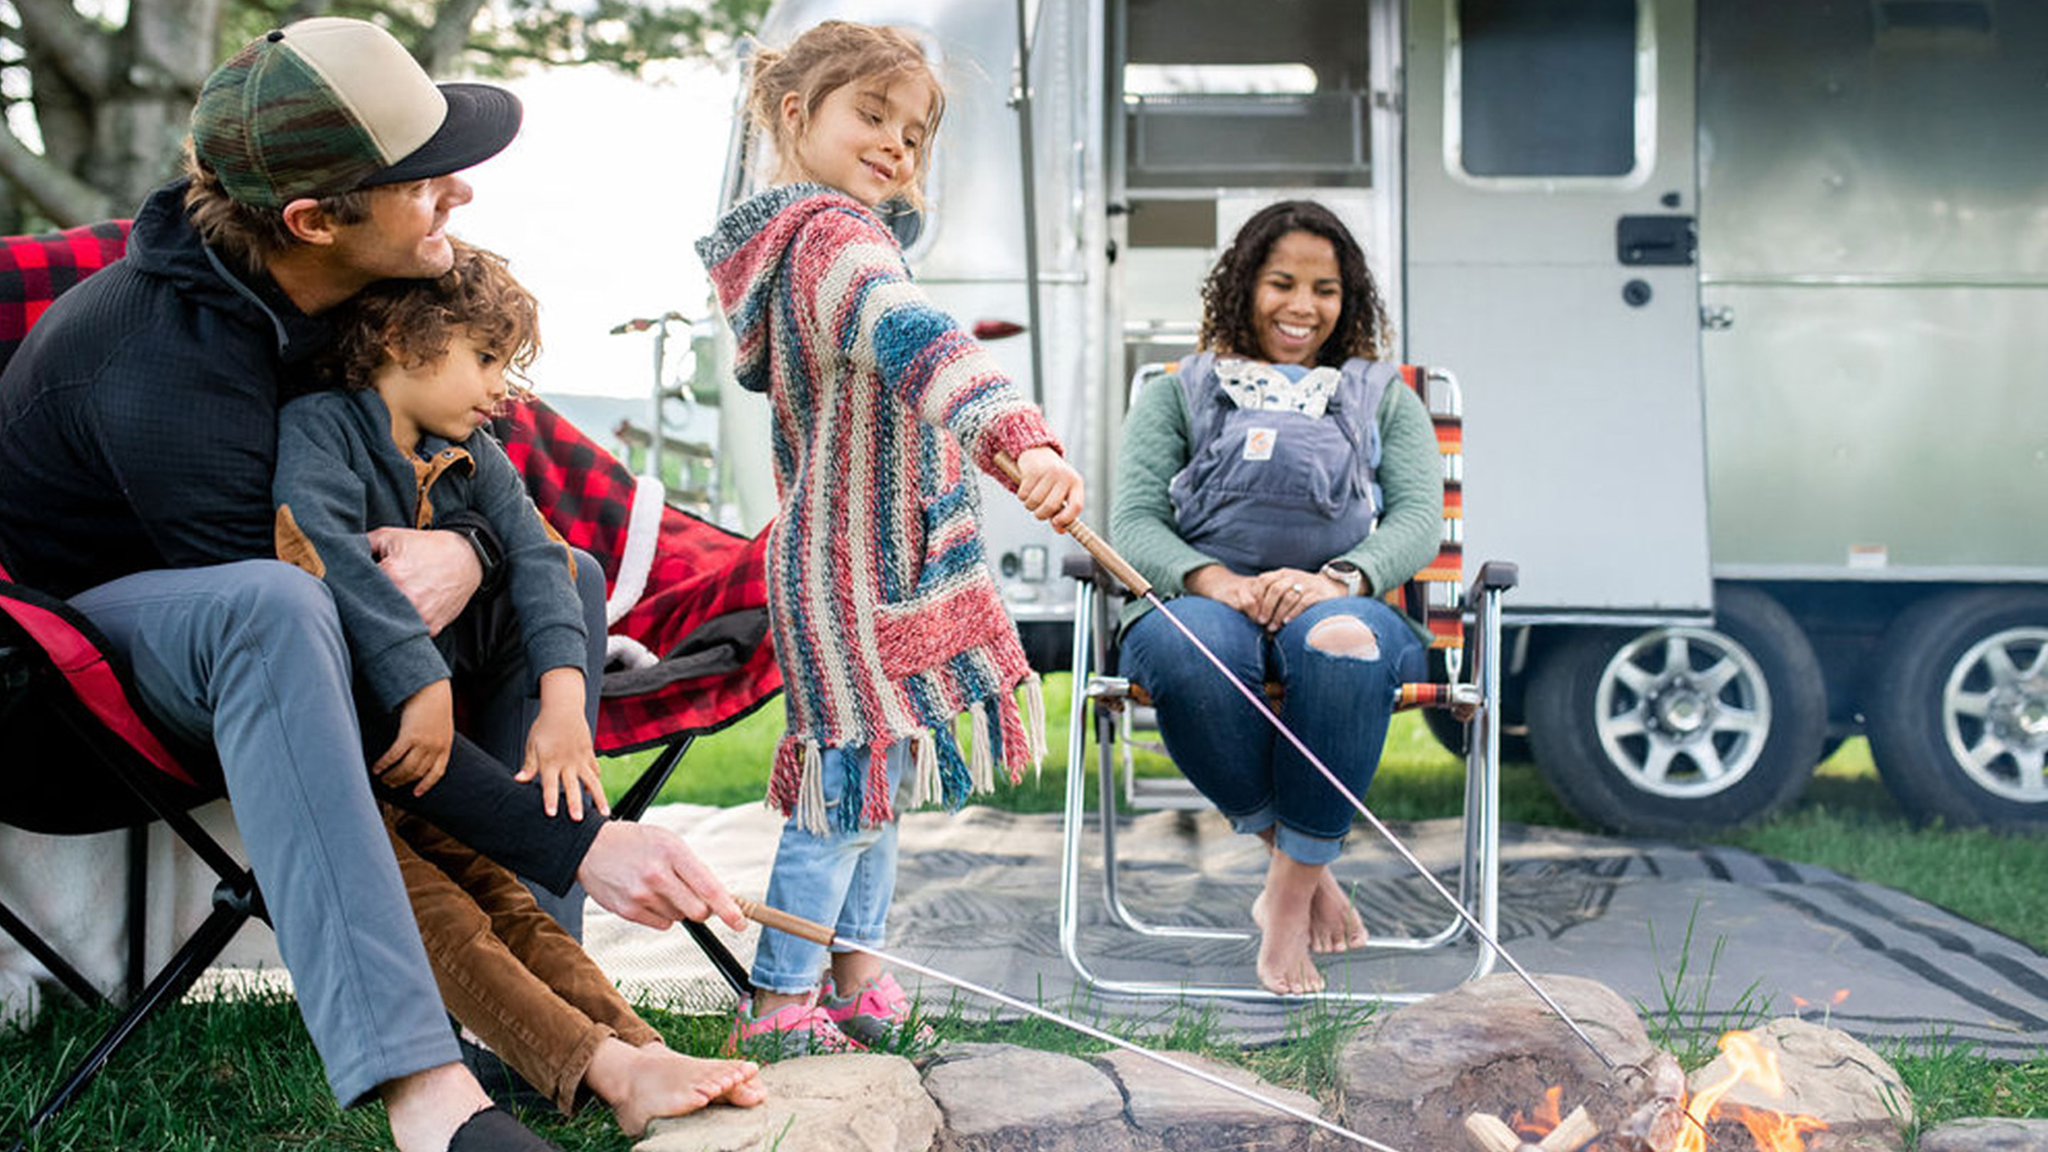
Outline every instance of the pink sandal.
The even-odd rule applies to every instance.
[[[819,1000],[819,1010],[844,1036],[865,1047],[889,1048],[900,1046],[902,1030],[912,1019],[912,1004],[892,974],[884,973],[862,985],[846,998],[838,997],[830,976],[826,976]],[[936,1042],[936,1035],[929,1025],[920,1022],[909,1038],[909,1047],[926,1048]]]
[[[772,1060],[808,1055],[858,1051],[864,1046],[844,1033],[818,1004],[815,995],[804,1001],[788,1004],[763,1018],[754,1017],[752,997],[743,999],[725,1046],[726,1055]]]

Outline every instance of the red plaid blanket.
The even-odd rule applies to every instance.
[[[613,625],[612,634],[629,636],[661,659],[654,667],[607,675],[595,739],[599,752],[617,753],[659,744],[679,734],[708,732],[730,724],[770,699],[782,687],[765,625],[764,540],[740,536],[671,508],[663,508],[646,593]],[[635,482],[623,464],[540,401],[519,403],[493,428],[524,477],[538,508],[568,541],[594,554],[605,567],[609,589],[618,577]],[[120,220],[32,236],[0,237],[0,366],[4,363],[55,297],[123,254],[129,222]]]
[[[0,365],[4,365],[28,331],[58,295],[123,254],[130,222],[118,220],[36,235],[0,237]]]
[[[661,510],[658,541],[645,592],[610,631],[635,639],[663,659],[655,668],[607,675],[596,741],[599,752],[611,754],[662,743],[677,733],[715,731],[752,711],[780,690],[781,680],[766,633],[765,536],[743,537],[676,509]],[[604,566],[609,589],[619,580],[635,480],[625,466],[543,402],[530,400],[515,404],[493,426],[543,515],[571,544],[594,554]]]

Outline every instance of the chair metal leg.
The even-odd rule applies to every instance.
[[[686,734],[678,737],[665,747],[620,798],[612,813],[614,819],[637,821],[651,804],[694,741],[694,735]],[[745,969],[704,923],[685,920],[684,927],[701,951],[736,995],[743,998],[751,996],[753,989]]]
[[[253,878],[245,871],[218,884],[209,917],[126,1010],[119,1019],[36,1112],[21,1137],[12,1147],[12,1152],[21,1152],[44,1124],[64,1109],[97,1075],[114,1053],[159,1007],[182,996],[202,972],[218,957],[232,938],[260,907]]]
[[[73,994],[89,1006],[96,1008],[108,1002],[94,985],[88,980],[45,940],[4,904],[0,902],[0,929],[20,945]]]
[[[694,735],[684,734],[669,742],[613,806],[612,817],[633,822],[639,820],[671,776],[683,756],[694,742]]]
[[[149,833],[146,824],[129,827],[127,835],[127,909],[128,915],[126,988],[129,999],[139,996],[147,979],[146,956],[148,914],[148,863]]]
[[[1103,688],[1090,666],[1099,667],[1105,650],[1100,594],[1091,581],[1077,581],[1073,637],[1074,663],[1058,928],[1062,949],[1075,973],[1094,991],[1116,995],[1257,1000],[1407,1003],[1427,998],[1434,992],[1390,993],[1324,992],[1286,997],[1255,985],[1205,985],[1112,979],[1096,973],[1079,951],[1080,844],[1086,819],[1084,710],[1091,709],[1096,732],[1103,870],[1103,897],[1110,920],[1123,929],[1154,938],[1234,941],[1252,938],[1252,932],[1198,926],[1149,923],[1126,907],[1119,886],[1115,768],[1110,747],[1114,726],[1099,700]],[[1478,599],[1473,673],[1481,697],[1467,754],[1463,838],[1457,892],[1461,905],[1492,935],[1496,933],[1499,855],[1498,768],[1499,629],[1498,590],[1487,589]],[[1374,938],[1364,947],[1385,951],[1416,952],[1440,949],[1470,935],[1462,917],[1448,910],[1442,927],[1412,936]],[[1498,959],[1491,948],[1480,946],[1471,969],[1458,984],[1491,972]]]

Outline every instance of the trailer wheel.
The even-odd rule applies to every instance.
[[[2025,588],[1993,588],[1947,595],[1923,602],[1904,613],[1887,634],[1866,714],[1869,742],[1882,779],[1903,808],[1918,819],[1937,817],[1962,824],[2048,821],[2048,591]]]
[[[1736,825],[1777,810],[1801,794],[1818,761],[1826,724],[1824,682],[1816,655],[1795,622],[1775,600],[1753,589],[1723,584],[1716,589],[1716,628],[1668,627],[1637,633],[1609,629],[1587,630],[1562,642],[1533,674],[1526,699],[1530,742],[1540,771],[1569,810],[1590,824],[1629,834],[1682,836],[1704,827]]]

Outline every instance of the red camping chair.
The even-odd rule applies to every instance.
[[[216,767],[190,748],[176,750],[131,703],[124,673],[91,625],[64,602],[13,583],[0,567],[0,749],[25,770],[9,773],[10,787],[0,795],[0,821],[33,831],[66,835],[129,828],[129,1006],[33,1115],[16,1151],[90,1081],[129,1034],[162,1005],[180,997],[252,916],[264,916],[252,874],[194,821],[188,810],[222,794]],[[144,824],[159,819],[218,877],[210,915],[145,985],[143,977],[145,905]],[[107,1002],[95,987],[12,911],[0,903],[0,926],[74,994],[95,1007]]]
[[[129,828],[129,1007],[31,1119],[14,1152],[80,1092],[128,1036],[162,1005],[181,997],[248,919],[264,915],[254,877],[189,815],[191,807],[222,795],[218,770],[204,750],[174,747],[131,702],[123,669],[89,622],[60,600],[16,584],[0,568],[0,756],[21,767],[0,792],[0,823],[58,835]],[[566,539],[601,559],[611,589],[625,576],[613,632],[646,657],[606,677],[596,740],[605,754],[660,746],[662,752],[614,806],[615,818],[638,818],[697,735],[733,722],[772,698],[781,686],[766,631],[761,544],[661,505],[658,491],[642,494],[624,466],[544,405],[530,401],[515,406],[495,425],[542,511]],[[123,253],[128,222],[116,221],[41,235],[0,238],[0,367],[55,297]],[[211,914],[154,976],[144,981],[145,825],[160,819],[219,877]],[[99,1005],[106,997],[23,919],[0,903],[0,928],[82,1000]],[[702,924],[685,925],[736,993],[750,992],[744,969]],[[65,764],[61,783],[40,768]]]
[[[91,624],[62,601],[21,586],[0,567],[0,747],[11,762],[30,769],[10,774],[10,787],[0,795],[0,821],[36,832],[68,835],[129,828],[127,1009],[33,1116],[18,1148],[86,1085],[126,1037],[161,1005],[180,997],[250,917],[263,915],[252,874],[194,821],[188,810],[221,794],[216,769],[202,752],[175,748],[130,702],[124,674]],[[52,299],[123,253],[128,224],[116,221],[37,236],[0,238],[0,366],[4,364]],[[154,975],[145,974],[145,824],[161,819],[218,878],[210,915]],[[0,927],[86,1004],[107,1003],[98,989],[15,913],[0,903]],[[96,797],[90,806],[76,802],[81,794]]]

